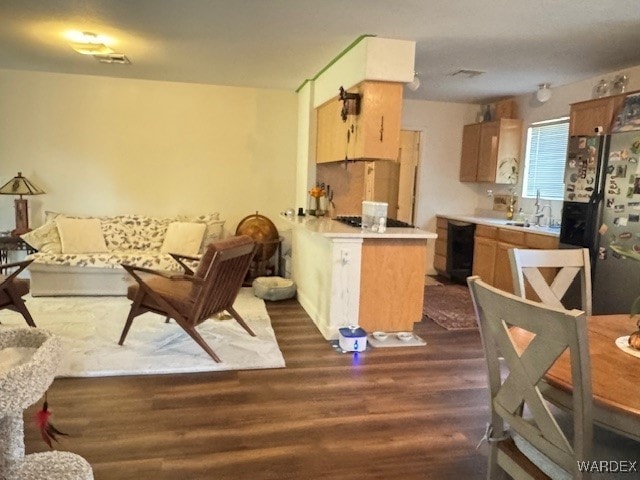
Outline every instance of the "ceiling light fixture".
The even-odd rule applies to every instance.
[[[417,91],[421,84],[418,73],[414,71],[414,77],[412,81],[406,84],[407,88],[411,90],[412,91]]]
[[[67,33],[67,38],[71,39],[70,46],[77,52],[84,55],[105,55],[115,52],[105,42],[109,43],[109,38],[89,32],[74,32],[76,31]]]
[[[544,84],[539,84],[539,88],[537,92],[536,93],[536,97],[539,102],[544,103],[548,101],[551,97],[552,93],[550,89],[550,84],[548,83],[542,83]]]

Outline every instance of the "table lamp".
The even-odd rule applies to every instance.
[[[28,207],[27,200],[22,198],[25,195],[37,195],[46,193],[43,190],[36,186],[26,178],[21,175],[21,171],[17,173],[19,174],[0,188],[0,194],[11,195],[19,195],[19,198],[15,199],[15,214],[16,228],[10,233],[15,237],[30,231],[28,219]]]

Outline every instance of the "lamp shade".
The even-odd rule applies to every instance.
[[[43,190],[35,185],[25,177],[22,176],[20,171],[17,176],[16,176],[0,188],[0,194],[13,195],[37,195],[46,193]]]

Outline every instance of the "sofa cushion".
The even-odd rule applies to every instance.
[[[101,228],[100,220],[92,218],[82,219],[63,218],[58,217],[55,221],[57,225],[62,245],[62,252],[67,254],[80,253],[100,253],[108,251]]]
[[[203,254],[207,246],[218,239],[222,238],[225,221],[219,219],[219,213],[214,213],[197,216],[186,216],[184,215],[178,216],[177,220],[183,222],[204,223],[206,226],[206,230],[198,253]]]
[[[51,221],[27,233],[20,236],[28,245],[41,252],[48,253],[62,253],[62,248],[57,226],[55,222]]]
[[[205,223],[175,222],[171,222],[168,227],[160,252],[165,253],[174,253],[184,255],[193,256],[198,254],[206,228]]]
[[[90,254],[48,254],[39,252],[31,255],[26,258],[33,259],[35,264],[39,264],[63,266],[90,267],[115,269],[120,267],[122,263],[158,270],[167,270],[182,271],[182,269],[169,254],[164,254],[157,252],[146,252],[130,250]]]

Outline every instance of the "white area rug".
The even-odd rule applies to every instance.
[[[117,344],[129,311],[131,302],[125,297],[25,297],[26,303],[38,328],[47,329],[62,338],[65,355],[57,376],[78,377],[177,373],[276,368],[285,367],[285,362],[276,340],[264,302],[253,295],[251,288],[242,288],[234,306],[257,336],[252,338],[234,319],[226,320],[209,319],[196,328],[223,362],[217,363],[173,321],[167,325],[163,316],[151,313],[143,314],[134,320],[123,346]],[[20,314],[2,309],[0,313],[0,328],[26,327],[26,323]]]

